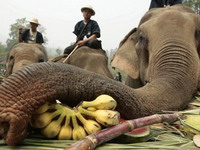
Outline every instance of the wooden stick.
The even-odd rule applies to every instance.
[[[76,50],[79,46],[77,44],[76,46],[68,56],[64,59],[63,63],[65,63],[68,59]]]
[[[65,148],[64,150],[92,150],[96,148],[96,146],[97,146],[114,138],[115,138],[124,133],[129,132],[136,128],[138,128],[149,125],[157,123],[166,122],[173,122],[178,120],[181,115],[179,114],[154,114],[156,115],[149,116],[142,118],[135,119],[131,120],[128,120],[123,123],[117,125],[100,131],[94,134],[87,136],[85,139],[78,141],[70,146],[70,147]]]

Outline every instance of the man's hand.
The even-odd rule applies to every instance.
[[[77,45],[80,46],[86,45],[84,44],[88,41],[82,40],[80,41],[78,41]]]

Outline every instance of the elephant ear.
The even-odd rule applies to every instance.
[[[135,41],[137,33],[137,28],[135,28],[131,30],[120,43],[119,47],[112,60],[111,63],[112,66],[117,68],[123,71],[127,74],[134,79],[138,78],[139,74],[139,61],[135,48]]]
[[[7,77],[11,74],[12,74],[14,63],[14,57],[12,56],[8,56],[6,64],[6,71],[5,76]]]

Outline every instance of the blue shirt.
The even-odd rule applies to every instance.
[[[87,38],[94,34],[95,34],[98,39],[100,36],[100,30],[99,26],[97,22],[93,20],[90,20],[87,25],[87,26],[84,30],[79,39],[79,40],[83,40],[84,36],[88,37]],[[85,25],[83,21],[84,20],[80,21],[75,25],[75,27],[73,32],[78,38],[80,34]]]

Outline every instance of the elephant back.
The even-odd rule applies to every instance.
[[[103,75],[113,79],[113,76],[108,67],[108,58],[105,51],[101,49],[93,49],[86,46],[83,46],[79,48],[65,61],[66,64],[70,64],[89,71]],[[67,57],[69,55],[65,54],[53,58],[48,61],[50,62],[54,62],[63,63],[63,62]]]

